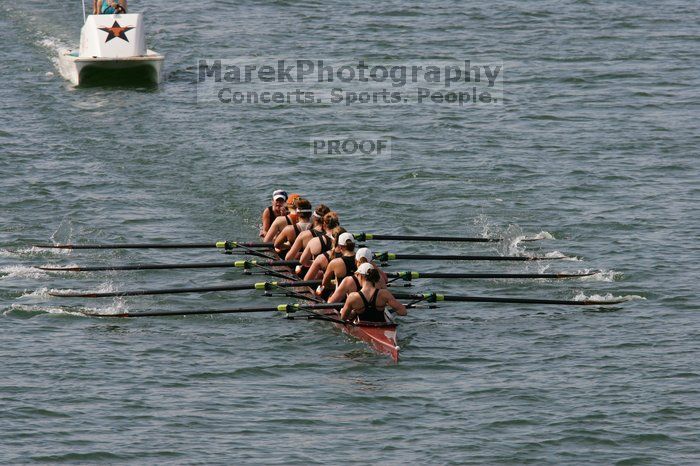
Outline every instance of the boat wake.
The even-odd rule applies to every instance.
[[[0,11],[11,20],[14,24],[18,25],[23,37],[19,39],[27,42],[31,42],[36,47],[45,51],[50,62],[53,66],[54,70],[45,72],[47,76],[52,77],[56,71],[60,71],[58,57],[59,51],[71,48],[65,41],[54,35],[57,31],[57,23],[47,21],[52,18],[51,15],[36,14],[26,10],[25,2],[2,2],[0,5]]]
[[[58,57],[59,54],[71,49],[68,45],[64,43],[60,40],[56,38],[45,38],[38,41],[37,45],[44,49],[48,51],[50,60],[56,71],[62,74]],[[47,72],[46,75],[48,76],[52,76],[56,73],[51,72]],[[67,79],[64,75],[63,77]]]

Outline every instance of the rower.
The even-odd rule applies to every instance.
[[[282,190],[275,190],[272,195],[272,204],[265,209],[262,214],[262,226],[260,232],[260,237],[264,238],[265,237],[273,222],[277,217],[286,215],[287,213],[285,204],[288,199],[288,195],[286,191]]]
[[[287,226],[296,223],[297,219],[297,215],[295,211],[295,203],[300,197],[299,195],[294,193],[289,195],[286,201],[286,215],[276,217],[270,226],[263,240],[265,242],[273,242],[279,233]]]
[[[311,229],[312,225],[311,220],[312,213],[311,204],[308,200],[302,198],[298,198],[295,203],[294,210],[298,217],[298,221],[294,224],[285,226],[275,239],[274,244],[275,251],[279,254],[290,249],[301,232]]]
[[[325,204],[319,204],[312,214],[312,228],[308,230],[300,232],[296,239],[287,253],[284,260],[298,260],[311,239],[320,234],[323,234],[323,217],[331,211]]]
[[[325,289],[330,287],[333,278],[339,285],[344,278],[353,274],[357,268],[355,257],[355,247],[354,236],[350,233],[345,232],[340,235],[337,241],[337,252],[339,256],[329,261],[327,266],[321,283],[316,290],[317,295],[322,295]]]
[[[357,271],[355,272],[359,279],[362,288],[359,291],[350,293],[341,311],[341,319],[346,320],[353,320],[363,322],[372,322],[385,323],[387,320],[384,309],[387,306],[391,307],[397,314],[402,316],[407,315],[406,307],[395,298],[388,289],[382,289],[377,287],[380,277],[378,270],[368,263],[364,263],[358,267]]]
[[[331,249],[322,253],[315,257],[311,265],[303,277],[304,280],[319,280],[323,278],[325,270],[330,262],[336,258],[341,256],[342,252],[338,243],[341,236],[347,232],[344,228],[339,226],[333,231],[333,241]]]
[[[338,283],[333,293],[328,299],[328,303],[344,302],[348,294],[357,291],[361,289],[360,281],[355,274],[349,274]],[[364,247],[357,250],[355,257],[356,268],[365,263],[371,264],[375,269],[379,271],[380,279],[376,286],[379,288],[387,288],[388,277],[384,271],[379,268],[373,260],[373,252],[368,248]]]
[[[305,268],[310,267],[313,261],[316,257],[324,252],[331,250],[334,230],[339,227],[339,218],[337,213],[332,211],[323,216],[323,233],[314,232],[314,238],[311,238],[299,259],[301,268]],[[310,230],[313,232],[316,230]]]

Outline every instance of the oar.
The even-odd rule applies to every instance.
[[[397,253],[383,252],[374,254],[375,259],[384,262],[394,260],[430,260],[485,261],[534,261],[551,260],[576,259],[576,257],[564,256],[545,257],[543,256],[505,256],[483,255],[463,255],[441,254],[436,255],[424,254],[405,254]]]
[[[35,244],[34,247],[41,248],[64,249],[160,249],[185,249],[216,248],[230,250],[238,248],[249,248],[272,249],[274,243],[254,242],[219,241],[212,243],[123,243],[101,244]]]
[[[591,276],[599,273],[599,271],[568,273],[472,273],[423,273],[406,271],[386,274],[391,278],[402,279],[408,281],[415,279],[425,278],[450,279],[558,279],[577,278]]]
[[[124,265],[102,266],[71,266],[65,267],[55,266],[50,266],[36,267],[41,270],[56,272],[82,272],[105,271],[151,270],[172,269],[229,268],[235,267],[235,262],[224,262],[220,263],[208,262],[206,263],[163,264],[138,264]]]
[[[232,285],[225,285],[205,287],[176,288],[164,289],[136,290],[129,290],[110,292],[84,292],[62,291],[52,291],[47,294],[57,297],[90,298],[116,297],[173,294],[196,293],[224,291],[257,290],[272,290],[278,288],[284,288],[308,286],[318,286],[322,280],[313,280],[311,281],[279,282],[264,282],[248,284]]]
[[[596,300],[562,300],[544,299],[522,298],[498,297],[462,296],[450,295],[444,295],[436,293],[423,293],[415,294],[393,293],[397,299],[417,299],[429,302],[449,301],[454,302],[482,302],[505,303],[539,304],[548,305],[592,306],[595,305],[601,306],[605,305],[620,304],[628,301],[628,299]]]
[[[38,248],[65,249],[183,249],[218,248],[229,250],[241,247],[272,249],[274,245],[270,242],[248,242],[226,241],[219,241],[215,242],[189,243],[114,243],[92,244],[58,244],[46,243],[32,245]],[[438,242],[476,242],[481,243],[506,241],[502,238],[464,237],[456,237],[425,235],[393,235],[366,233],[360,233],[354,236],[357,241],[378,240]],[[542,239],[537,237],[526,237],[520,241],[536,241]]]
[[[195,263],[167,264],[140,264],[122,265],[100,266],[42,266],[37,268],[41,270],[53,272],[83,272],[106,271],[154,270],[175,269],[195,269],[218,268],[231,268],[235,267],[244,268],[250,268],[257,261],[237,261],[233,262],[217,262]],[[261,261],[260,265],[294,266],[299,265],[299,261]]]
[[[248,269],[255,267],[273,267],[280,266],[293,267],[300,264],[299,261],[293,260],[288,261],[280,260],[259,261],[255,260],[241,260],[241,261],[217,263],[218,262],[170,264],[143,264],[100,266],[48,266],[36,267],[41,270],[55,272],[84,272],[107,271],[151,270],[174,269],[191,269],[224,268],[234,267]],[[567,256],[559,257],[515,256],[483,256],[461,255],[418,255],[385,253],[375,254],[375,258],[383,262],[391,260],[453,260],[476,261],[527,261],[571,259]],[[485,278],[499,278],[497,277],[481,277]]]
[[[276,306],[248,307],[243,308],[187,310],[179,311],[145,311],[130,313],[108,314],[103,314],[91,312],[83,312],[84,315],[92,317],[119,318],[149,317],[170,316],[200,315],[217,314],[250,313],[275,312],[276,311],[287,313],[293,313],[301,310],[324,309],[339,309],[344,305],[341,303],[325,303],[323,304],[312,304],[308,305],[296,304],[284,304]]]
[[[394,235],[365,233],[354,234],[354,236],[357,241],[379,240],[402,241],[440,242],[469,242],[476,243],[497,242],[506,241],[502,238],[474,237],[455,237],[441,236],[419,235]],[[526,237],[521,239],[521,241],[537,241],[544,238],[532,237]]]

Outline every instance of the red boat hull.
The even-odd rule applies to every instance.
[[[398,362],[400,349],[397,343],[397,329],[398,325],[394,323],[379,324],[358,322],[358,323],[345,325],[341,324],[334,324],[345,333],[365,342],[375,350],[380,353],[389,355],[395,362]]]

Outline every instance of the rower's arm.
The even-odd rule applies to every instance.
[[[341,282],[336,288],[333,294],[328,298],[327,302],[330,303],[343,302],[345,299],[349,289],[349,283],[353,280],[349,277],[345,277]]]
[[[279,228],[279,224],[278,220],[284,217],[277,217],[271,224],[263,240],[265,242],[271,242],[275,239],[278,234],[280,230]]]
[[[303,241],[302,237],[304,232],[301,232],[297,237],[293,244],[285,256],[285,260],[295,260],[297,255],[301,249],[302,245],[303,245]]]
[[[304,251],[301,256],[299,260],[301,265],[304,266],[310,266],[312,255],[310,245],[309,243]]]
[[[378,284],[378,288],[385,289],[387,288],[388,284],[388,278],[387,274],[383,270],[378,268],[379,267],[376,267],[380,274],[380,280]]]
[[[321,264],[325,258],[323,256],[319,256],[314,259],[312,264],[304,277],[304,280],[314,280],[318,279],[318,275],[320,270],[322,270],[323,266]]]
[[[282,231],[275,239],[274,244],[274,248],[277,250],[281,249],[286,243],[288,240],[289,232],[288,228],[285,227]]]
[[[407,311],[405,305],[398,301],[388,290],[384,290],[387,294],[387,305],[393,309],[398,315],[403,316],[407,315]]]
[[[332,278],[336,276],[335,272],[335,268],[336,264],[333,264],[333,261],[331,261],[326,268],[326,269],[324,273],[321,285],[324,288],[330,286]]]
[[[301,255],[300,260],[301,265],[306,267],[311,266],[314,256],[321,254],[321,244],[320,239],[315,237],[310,240],[306,246],[306,247]],[[313,251],[318,251],[316,253]]]
[[[340,315],[342,320],[351,320],[356,316],[353,310],[353,307],[356,300],[356,293],[350,293],[341,311]]]
[[[276,233],[272,227],[269,229],[268,229],[263,239],[263,242],[269,242],[273,241],[276,237]]]
[[[271,222],[270,216],[269,209],[265,208],[262,214],[262,226],[260,234],[260,236],[264,238],[270,228]]]

